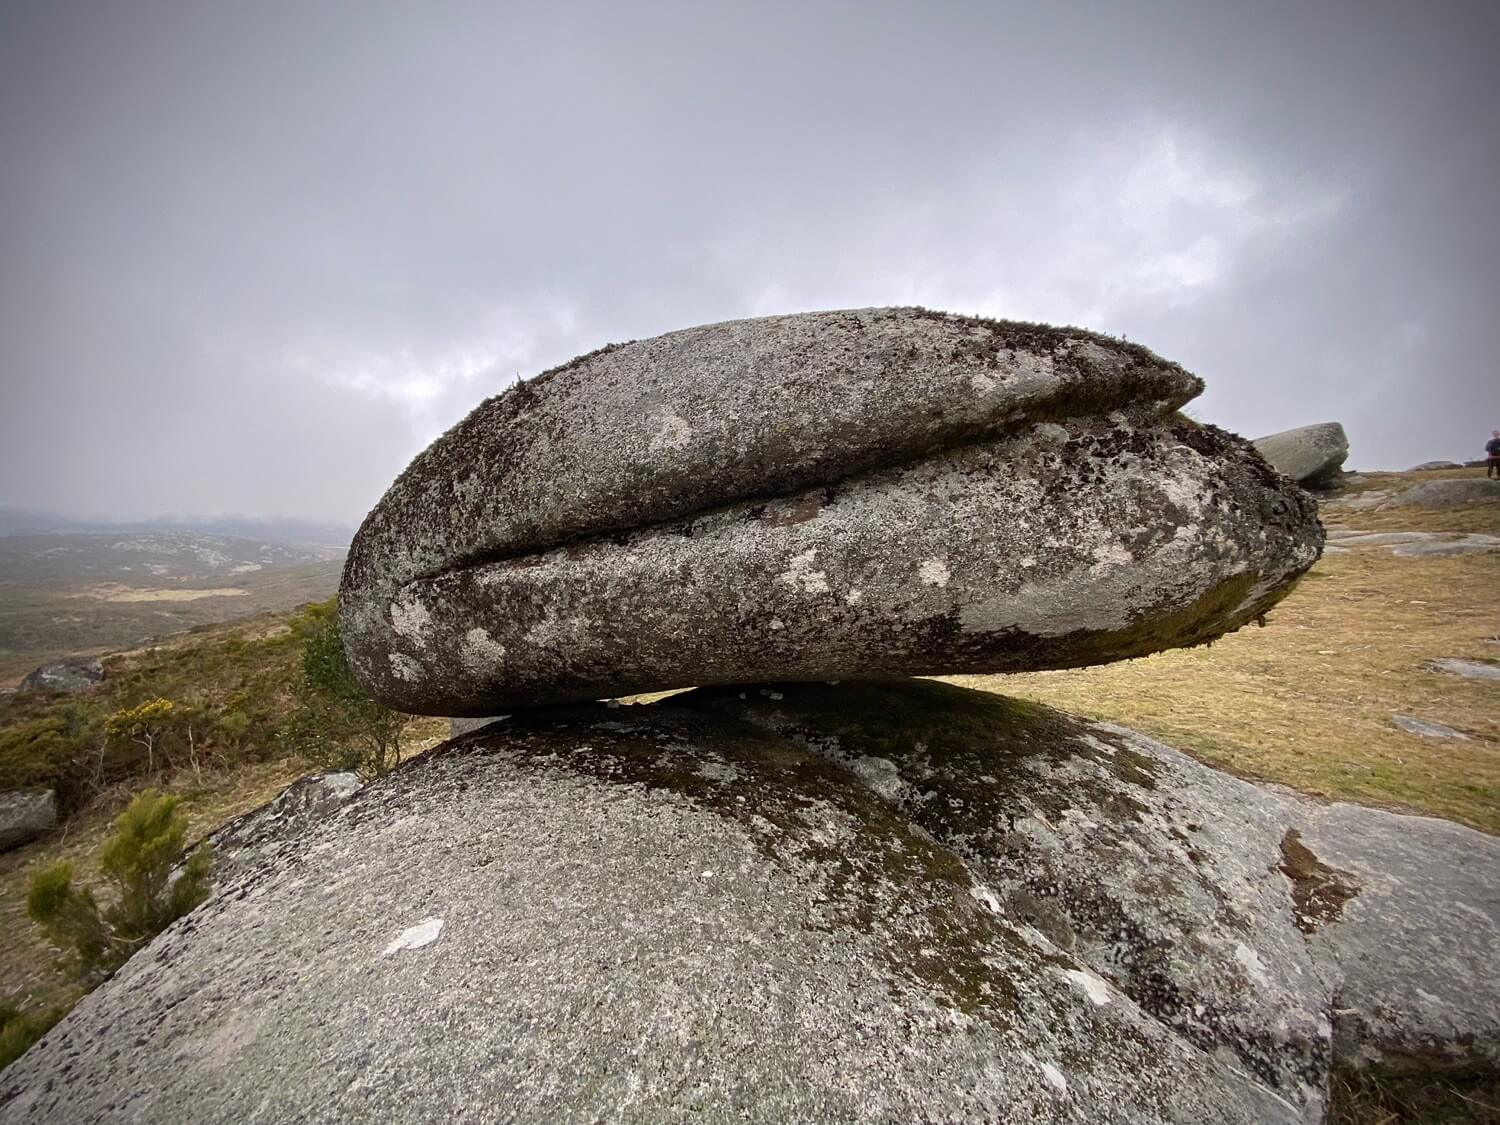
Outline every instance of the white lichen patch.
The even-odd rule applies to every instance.
[[[664,408],[654,413],[658,428],[649,443],[649,448],[654,451],[682,449],[690,442],[693,431],[688,421],[669,408]]]
[[[945,560],[941,558],[934,557],[923,560],[918,569],[920,580],[925,585],[940,587],[946,587],[951,578],[951,574]]]
[[[420,949],[435,942],[440,935],[444,925],[444,919],[433,917],[425,920],[405,930],[384,949],[380,957],[389,957],[400,951]]]
[[[1090,573],[1097,575],[1107,570],[1131,564],[1134,560],[1133,554],[1119,542],[1113,541],[1097,546],[1092,553],[1094,562],[1090,568]]]
[[[1104,980],[1093,973],[1080,969],[1065,970],[1062,975],[1071,983],[1083,991],[1090,1002],[1097,1006],[1107,1005],[1112,1000],[1108,986]]]
[[[851,589],[845,596],[844,600],[847,605],[856,605],[863,599],[863,592],[858,589]]]
[[[729,763],[716,759],[712,759],[702,762],[694,772],[703,779],[725,784],[729,784],[739,780],[741,773],[736,767]]]
[[[425,644],[424,634],[431,624],[431,615],[422,603],[408,596],[392,602],[390,606],[390,616],[392,627],[396,633],[418,644]]]
[[[982,905],[993,914],[1000,915],[1002,910],[999,900],[992,890],[985,886],[976,884],[970,888],[969,893],[971,897]]]
[[[391,652],[388,658],[394,675],[407,682],[414,682],[420,679],[422,675],[422,667],[416,660],[409,655],[397,652]]]
[[[466,632],[462,645],[462,658],[466,667],[473,672],[491,671],[501,664],[506,652],[505,647],[493,638],[485,628],[475,627]]]
[[[1256,951],[1242,942],[1235,944],[1235,959],[1246,971],[1249,976],[1256,982],[1260,984],[1267,984],[1269,980],[1265,965]]]
[[[1040,1066],[1044,1076],[1049,1084],[1059,1095],[1067,1095],[1068,1085],[1065,1077],[1057,1067],[1050,1063],[1042,1062]]]
[[[992,377],[981,372],[976,372],[970,376],[970,384],[976,393],[986,394],[994,390],[998,382]]]
[[[888,758],[874,756],[863,756],[849,763],[849,768],[872,790],[886,800],[895,801],[899,799],[905,787],[896,764]]]
[[[830,591],[825,571],[813,569],[817,552],[815,547],[791,558],[787,570],[778,575],[778,580],[807,593],[826,593]]]

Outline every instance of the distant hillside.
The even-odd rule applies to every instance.
[[[47,534],[154,532],[199,533],[283,544],[346,547],[353,536],[354,526],[328,521],[314,521],[280,517],[203,516],[198,517],[166,516],[145,520],[126,521],[68,516],[0,505],[0,537]]]
[[[59,533],[0,536],[0,582],[47,582],[86,579],[149,584],[160,580],[238,576],[262,570],[331,561],[342,557],[342,548],[297,546],[263,540],[169,530],[146,530],[103,533]]]
[[[326,599],[336,591],[344,553],[343,545],[290,544],[265,537],[239,537],[169,528],[138,529],[120,528],[104,532],[58,532],[0,535],[0,687],[12,683],[43,662],[64,655],[101,652],[149,643],[153,638],[263,612],[287,610],[307,602]]]

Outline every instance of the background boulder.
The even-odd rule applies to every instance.
[[[1348,436],[1339,422],[1328,422],[1296,428],[1255,439],[1254,446],[1276,470],[1308,487],[1325,488],[1337,485],[1342,475],[1342,466],[1349,453]]]
[[[7,851],[30,842],[55,827],[57,820],[56,798],[51,790],[14,790],[0,792],[0,852]]]
[[[85,656],[73,656],[42,665],[24,677],[20,685],[21,690],[73,693],[88,690],[103,680],[105,673],[102,663],[97,657]]]

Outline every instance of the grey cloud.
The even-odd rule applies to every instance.
[[[604,343],[710,320],[815,307],[912,302],[994,315],[1081,322],[1146,343],[1209,380],[1198,414],[1249,434],[1336,416],[1350,428],[1354,464],[1377,468],[1468,454],[1500,420],[1487,339],[1500,253],[1491,200],[1500,172],[1491,8],[1478,4],[936,4],[584,5],[172,4],[140,2],[90,6],[11,2],[0,13],[0,381],[0,501],[129,515],[193,509],[356,519],[422,443],[505,383]]]

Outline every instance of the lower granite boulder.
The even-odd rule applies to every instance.
[[[887,685],[788,685],[696,691],[638,707],[583,705],[520,712],[440,747],[360,791],[250,866],[141,952],[0,1078],[0,1121],[555,1120],[1314,1122],[1323,1119],[1330,1067],[1408,1055],[1471,1067],[1495,1067],[1500,995],[1487,967],[1496,957],[1494,840],[1448,825],[1448,839],[1389,814],[1310,806],[1217,773],[1137,734],[988,694],[922,681]]]

